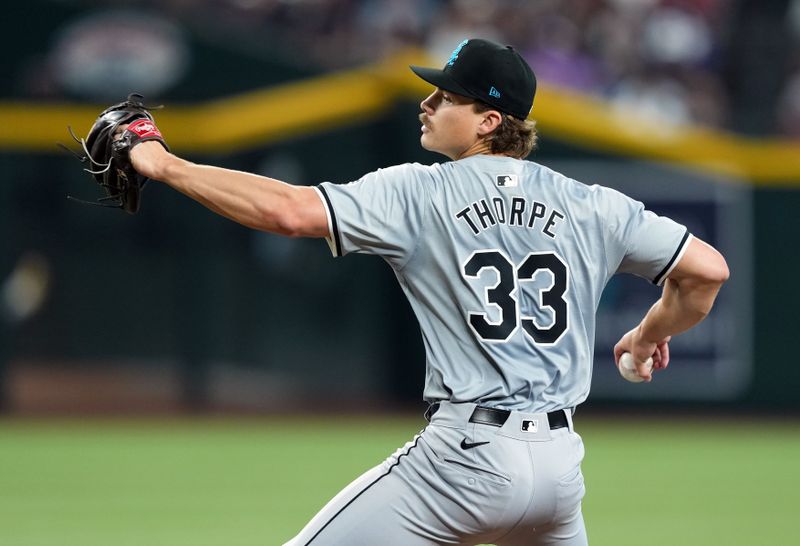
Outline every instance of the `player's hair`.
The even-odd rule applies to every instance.
[[[527,157],[536,147],[538,140],[538,135],[536,129],[536,122],[532,120],[523,120],[501,112],[502,122],[488,138],[490,144],[491,152],[505,154],[520,159]],[[479,113],[497,109],[480,101],[475,101],[473,105],[475,112]]]

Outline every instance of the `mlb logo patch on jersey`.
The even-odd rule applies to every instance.
[[[538,420],[522,420],[521,427],[522,432],[534,433],[538,432]]]
[[[496,183],[498,187],[517,187],[519,182],[517,174],[504,174],[502,175],[496,175]]]

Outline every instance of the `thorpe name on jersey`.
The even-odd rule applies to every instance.
[[[501,197],[495,197],[489,202],[485,199],[481,199],[472,203],[454,214],[458,222],[476,235],[499,224],[538,230],[551,238],[555,238],[559,226],[565,218],[565,214],[539,201],[529,201],[521,197],[512,197],[509,203]]]

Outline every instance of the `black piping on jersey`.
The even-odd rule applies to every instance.
[[[390,474],[393,469],[398,466],[402,457],[407,456],[417,445],[425,429],[423,429],[417,436],[412,446],[404,453],[398,456],[397,461],[389,467],[389,469],[382,475],[377,478],[351,499],[315,533],[305,545],[305,546],[309,546],[331,522],[358,498],[364,493],[381,480]]]
[[[663,279],[662,278],[672,267],[675,262],[682,251],[690,234],[689,233],[688,228],[684,234],[684,235],[673,256],[662,270],[654,279],[652,282],[656,285],[659,285]]]
[[[331,218],[332,229],[333,233],[331,234],[334,242],[335,252],[337,257],[342,256],[340,238],[335,213],[328,195],[324,188],[321,185],[317,187],[324,198]]]

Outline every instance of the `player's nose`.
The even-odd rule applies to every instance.
[[[420,107],[423,112],[428,115],[432,114],[434,112],[435,98],[437,92],[434,92],[423,100],[420,104]]]

